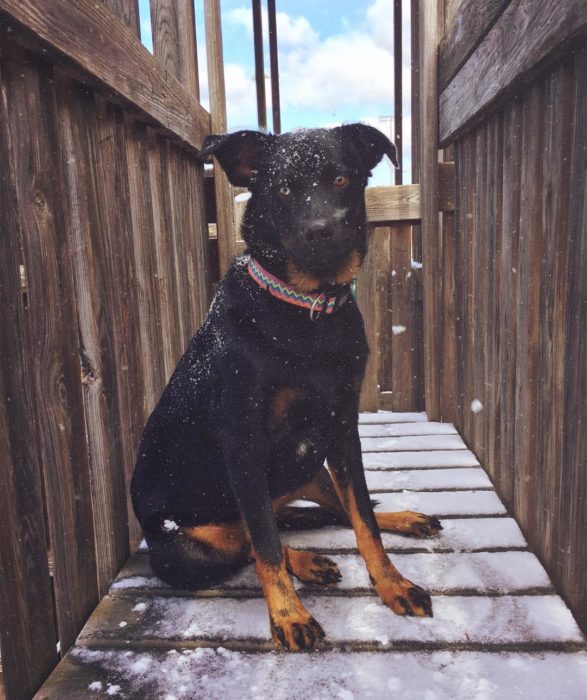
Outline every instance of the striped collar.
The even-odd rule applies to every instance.
[[[328,290],[303,293],[296,290],[288,284],[280,280],[262,267],[258,261],[250,256],[248,264],[248,273],[256,283],[275,297],[296,306],[309,309],[311,321],[317,318],[323,313],[332,314],[345,304],[351,294],[349,285],[339,285]]]

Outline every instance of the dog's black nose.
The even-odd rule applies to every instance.
[[[318,243],[332,238],[333,234],[332,230],[324,223],[320,222],[316,222],[307,229],[305,234],[306,240],[310,243]]]

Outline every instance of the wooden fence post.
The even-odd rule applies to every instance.
[[[224,133],[227,129],[226,103],[221,18],[219,0],[204,0],[208,74],[210,99],[211,133]],[[227,177],[219,167],[215,166],[214,175],[217,217],[217,232],[220,275],[224,275],[227,270],[234,255],[236,247],[236,238],[234,228],[234,199],[232,189]]]
[[[419,38],[420,42],[420,79],[419,92],[420,108],[419,119],[421,140],[420,169],[422,212],[422,245],[423,275],[425,406],[430,420],[440,420],[440,408],[441,310],[440,300],[441,296],[438,183],[438,119],[437,54],[439,39],[438,0],[428,0],[420,6]]]

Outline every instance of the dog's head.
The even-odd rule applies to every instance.
[[[226,135],[207,137],[199,157],[203,159],[211,155],[216,157],[233,185],[249,188],[251,195],[243,221],[242,234],[249,248],[256,257],[286,266],[291,281],[309,289],[328,283],[349,281],[360,264],[366,251],[366,231],[364,190],[372,168],[387,154],[397,167],[395,146],[378,130],[362,124],[351,124],[331,129],[315,129],[275,135],[251,131],[241,131]]]

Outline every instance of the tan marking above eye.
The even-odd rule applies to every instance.
[[[349,183],[349,179],[348,177],[343,175],[338,175],[334,180],[335,187],[336,186],[342,188],[347,186]]]

